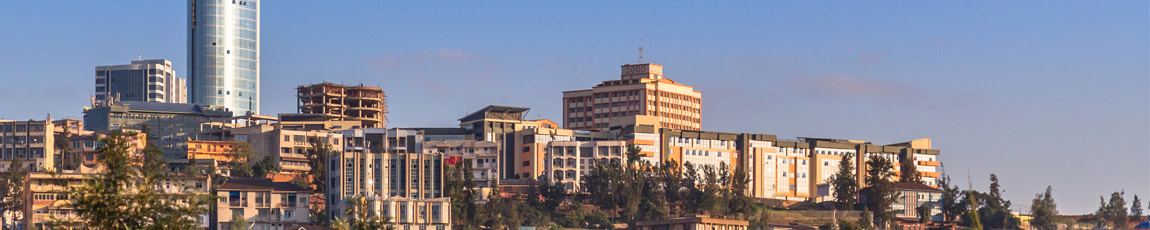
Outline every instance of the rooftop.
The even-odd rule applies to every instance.
[[[269,191],[308,191],[308,189],[290,182],[273,182],[272,179],[266,178],[231,178],[217,189],[220,190],[246,190]]]

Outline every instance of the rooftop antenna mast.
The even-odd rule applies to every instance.
[[[638,58],[637,62],[640,64],[645,63],[643,51],[644,49],[642,45],[642,37],[640,40],[640,44],[638,48]]]

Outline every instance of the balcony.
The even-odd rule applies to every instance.
[[[228,202],[229,206],[236,207],[247,207],[247,202],[239,200],[232,200]]]
[[[941,162],[937,161],[918,161],[918,165],[927,166],[941,166]]]

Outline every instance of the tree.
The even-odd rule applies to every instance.
[[[966,213],[963,218],[964,220],[969,222],[968,227],[973,230],[981,230],[983,229],[978,212],[975,210],[978,210],[978,205],[977,200],[978,199],[974,198],[975,194],[973,190],[968,190],[967,195],[966,195],[969,206]]]
[[[251,177],[256,178],[264,178],[273,173],[277,173],[281,170],[281,166],[273,158],[269,156],[264,156],[261,160],[251,165]]]
[[[451,200],[452,222],[460,229],[471,229],[475,228],[477,208],[475,201],[476,196],[475,183],[473,178],[471,161],[463,161],[459,161],[454,164],[449,164],[445,170],[446,174],[444,178],[445,187],[444,191]]]
[[[82,160],[78,153],[72,153],[72,146],[69,144],[71,135],[69,126],[63,126],[63,132],[54,134],[54,146],[56,150],[61,156],[61,162],[58,161],[57,170],[74,170],[80,167],[81,161]]]
[[[926,204],[921,204],[923,205],[917,206],[915,211],[919,218],[919,222],[922,223],[926,223],[930,222],[932,207]]]
[[[395,230],[394,226],[388,225],[390,221],[389,217],[372,212],[371,202],[362,196],[357,196],[347,199],[350,204],[349,209],[344,212],[348,218],[344,219],[337,217],[333,224],[333,228],[341,230],[359,230],[376,229]]]
[[[917,169],[916,164],[913,159],[908,159],[900,165],[901,176],[899,178],[899,182],[923,183],[923,181],[918,173]]]
[[[958,201],[959,191],[959,187],[951,185],[951,180],[949,176],[944,176],[939,181],[939,186],[942,191],[942,197],[940,198],[943,220],[945,222],[952,222],[956,220],[958,216],[962,213],[965,205]]]
[[[309,205],[312,218],[315,223],[323,225],[328,225],[330,220],[326,212],[326,206],[324,201],[326,200],[327,176],[326,160],[332,152],[332,146],[325,141],[321,141],[316,138],[309,140],[315,150],[314,154],[307,155],[309,161],[307,165],[311,168],[308,173],[297,178],[301,180],[308,180],[307,187],[312,189],[311,197],[317,197],[321,199],[314,199]],[[308,178],[310,175],[310,181]]]
[[[869,186],[860,192],[867,197],[866,205],[874,214],[874,223],[880,226],[886,226],[887,221],[892,220],[893,214],[889,207],[902,196],[894,190],[894,184],[892,181],[894,175],[893,170],[893,165],[887,158],[873,156],[868,159],[865,182]]]
[[[859,185],[854,170],[854,166],[851,160],[853,155],[849,154],[844,154],[841,159],[837,172],[829,179],[830,183],[833,188],[834,196],[835,201],[839,209],[852,209],[858,200],[858,195]]]
[[[860,212],[860,216],[858,220],[858,226],[863,229],[871,229],[874,227],[873,220],[874,216],[872,212],[870,212],[868,208],[864,206],[862,212]]]
[[[0,172],[0,194],[4,195],[0,197],[0,218],[7,218],[7,214],[11,214],[13,222],[18,223],[25,217],[24,209],[25,203],[24,197],[27,171],[23,158],[16,157],[8,167],[8,171]]]
[[[1136,221],[1141,221],[1143,217],[1143,213],[1142,202],[1137,195],[1134,195],[1131,207],[1131,211],[1130,212],[1132,216],[1134,216]]]
[[[1124,192],[1116,192],[1112,193],[1108,203],[1102,208],[1106,210],[1102,216],[1104,220],[1111,223],[1111,227],[1120,229],[1121,228],[1126,228],[1129,220],[1128,215],[1129,213],[1124,200]]]
[[[990,174],[991,183],[989,187],[990,190],[984,196],[983,200],[985,204],[978,211],[981,218],[981,222],[985,227],[993,229],[1004,228],[1017,229],[1021,224],[1021,220],[1013,215],[1010,210],[1011,202],[1002,197],[1004,190],[1002,189],[996,174]]]
[[[229,153],[231,161],[230,164],[230,177],[250,178],[253,177],[253,170],[252,159],[254,159],[252,147],[246,142],[234,142],[234,146]]]
[[[229,225],[229,230],[246,230],[248,229],[250,224],[245,218],[242,214],[241,212],[233,212],[231,220],[232,220],[230,224]]]
[[[164,163],[161,151],[152,144],[147,145],[142,157],[133,156],[129,151],[128,137],[135,134],[126,135],[117,132],[99,140],[104,145],[97,150],[104,156],[102,162],[107,172],[86,178],[81,186],[70,189],[71,206],[78,212],[80,223],[87,224],[86,228],[95,229],[186,229],[197,228],[199,217],[207,213],[209,204],[215,200],[209,194],[196,194],[189,188],[173,192],[161,190],[161,182],[170,180],[163,172]],[[63,223],[57,219],[55,223]]]
[[[1031,207],[1033,218],[1030,223],[1030,225],[1040,230],[1055,230],[1057,227],[1055,220],[1058,214],[1057,207],[1052,197],[1052,187],[1048,186],[1044,193],[1037,194],[1035,198],[1032,201]]]

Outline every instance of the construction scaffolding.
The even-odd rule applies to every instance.
[[[310,85],[302,85],[297,87],[297,112],[303,114],[311,114],[322,115],[325,120],[336,121],[361,121],[364,128],[381,128],[385,127],[387,109],[386,104],[386,95],[379,87],[359,85],[355,86],[348,86],[326,82]]]

